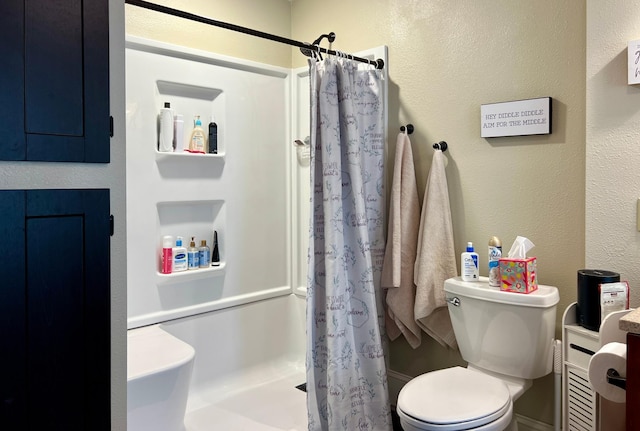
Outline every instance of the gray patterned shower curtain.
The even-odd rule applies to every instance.
[[[307,295],[307,400],[310,430],[392,430],[385,359],[385,340],[380,278],[385,247],[384,228],[385,197],[384,188],[384,161],[383,86],[384,72],[346,59],[329,56],[321,61],[310,60],[311,109],[311,209]]]

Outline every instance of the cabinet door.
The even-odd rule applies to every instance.
[[[0,363],[0,430],[56,430],[77,431],[110,429],[110,245],[109,190],[94,190],[28,190],[0,191],[0,236],[3,240],[3,258],[0,267],[0,330],[2,346]]]
[[[0,57],[4,60],[0,71],[0,116],[3,134],[0,138],[0,160],[91,162],[109,162],[110,119],[109,114],[109,79],[108,0],[1,0],[0,5]]]

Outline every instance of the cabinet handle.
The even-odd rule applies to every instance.
[[[592,356],[596,353],[593,351],[580,346],[572,343],[569,344],[570,348],[577,350],[581,352],[589,355]]]

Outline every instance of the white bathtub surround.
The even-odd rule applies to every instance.
[[[385,337],[380,277],[385,246],[384,231],[385,194],[383,185],[385,140],[384,111],[384,72],[366,66],[360,71],[356,62],[328,56],[324,61],[310,62],[311,98],[311,126],[312,220],[309,277],[307,289],[307,377],[309,430],[346,429],[390,430],[392,425],[389,403],[383,341]]]

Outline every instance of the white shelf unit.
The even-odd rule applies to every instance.
[[[562,380],[563,430],[595,431],[599,430],[597,414],[599,407],[599,396],[590,386],[588,378],[588,366],[590,358],[600,347],[599,333],[582,327],[577,322],[576,313],[577,303],[572,303],[564,313],[562,330],[563,342],[562,356],[563,360]]]
[[[626,342],[626,332],[619,330],[619,319],[631,310],[624,310],[611,313],[602,321],[598,331],[591,331],[577,324],[577,303],[572,303],[565,311],[563,316],[562,333],[563,340],[562,357],[563,361],[562,380],[563,431],[625,431],[624,419],[625,415],[625,404],[612,402],[603,398],[594,391],[589,383],[588,372],[590,358],[604,345],[611,342]]]

